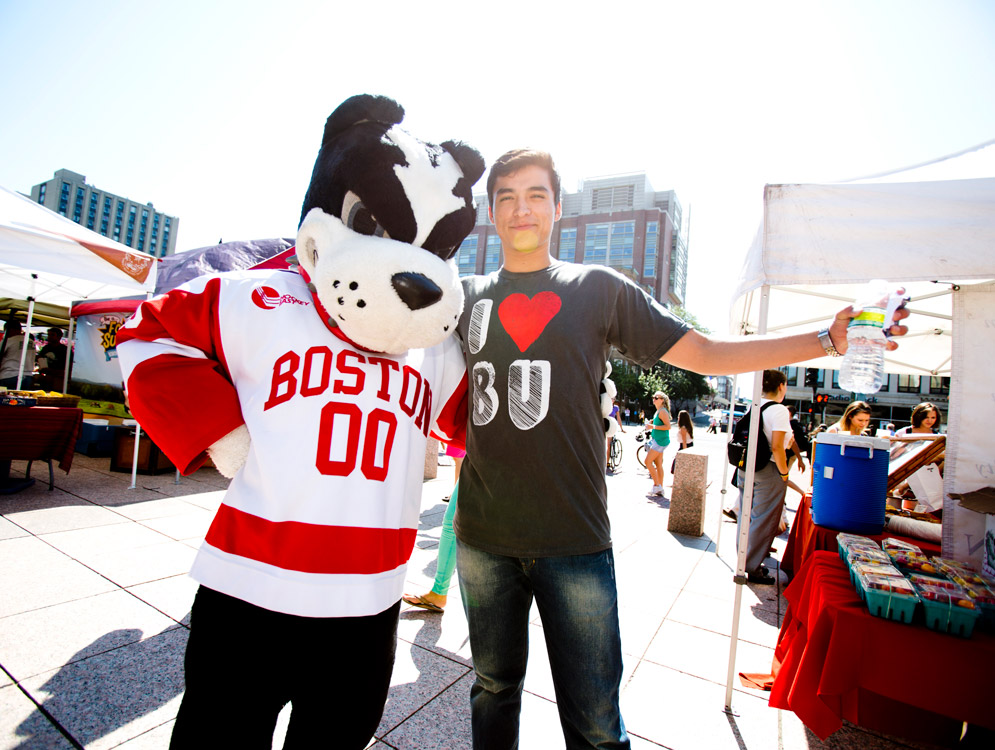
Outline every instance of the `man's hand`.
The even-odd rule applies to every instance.
[[[834,346],[841,354],[845,354],[847,347],[847,327],[850,321],[859,313],[854,311],[852,304],[838,313],[829,329],[830,337]],[[893,319],[894,323],[885,333],[890,337],[899,337],[908,333],[908,327],[897,323],[910,316],[910,312],[906,309],[906,305],[904,301],[895,312]],[[889,338],[886,343],[886,349],[892,351],[898,348],[898,344]],[[904,294],[905,289],[901,287],[896,289],[896,293]]]

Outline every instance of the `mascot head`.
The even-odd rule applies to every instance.
[[[484,171],[484,161],[476,149],[452,140],[438,145],[423,142],[398,127],[405,114],[401,106],[389,98],[359,94],[345,101],[329,116],[302,209],[296,247],[296,256],[331,324],[339,327],[348,339],[369,350],[394,354],[437,344],[453,331],[463,308],[462,289],[453,257],[477,220],[470,189]]]

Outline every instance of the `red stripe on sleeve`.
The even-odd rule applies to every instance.
[[[224,552],[288,570],[318,574],[375,574],[390,571],[407,562],[414,546],[416,529],[390,529],[325,526],[294,521],[274,522],[222,504],[205,539],[208,544]]]
[[[433,429],[432,436],[448,444],[465,450],[467,422],[468,418],[468,376],[464,374],[459,384],[440,412]]]

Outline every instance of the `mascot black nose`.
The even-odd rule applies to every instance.
[[[442,296],[442,289],[426,276],[416,273],[404,272],[393,275],[391,281],[394,288],[404,303],[412,310],[422,309],[438,302]]]

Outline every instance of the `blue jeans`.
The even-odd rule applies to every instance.
[[[512,750],[518,747],[519,721],[528,654],[529,612],[534,597],[541,617],[562,728],[568,750],[583,748],[628,749],[630,745],[619,710],[622,658],[613,554],[611,549],[586,555],[540,558],[519,558],[490,554],[458,541],[458,577],[467,620],[476,679],[471,689],[472,734],[474,750]]]

